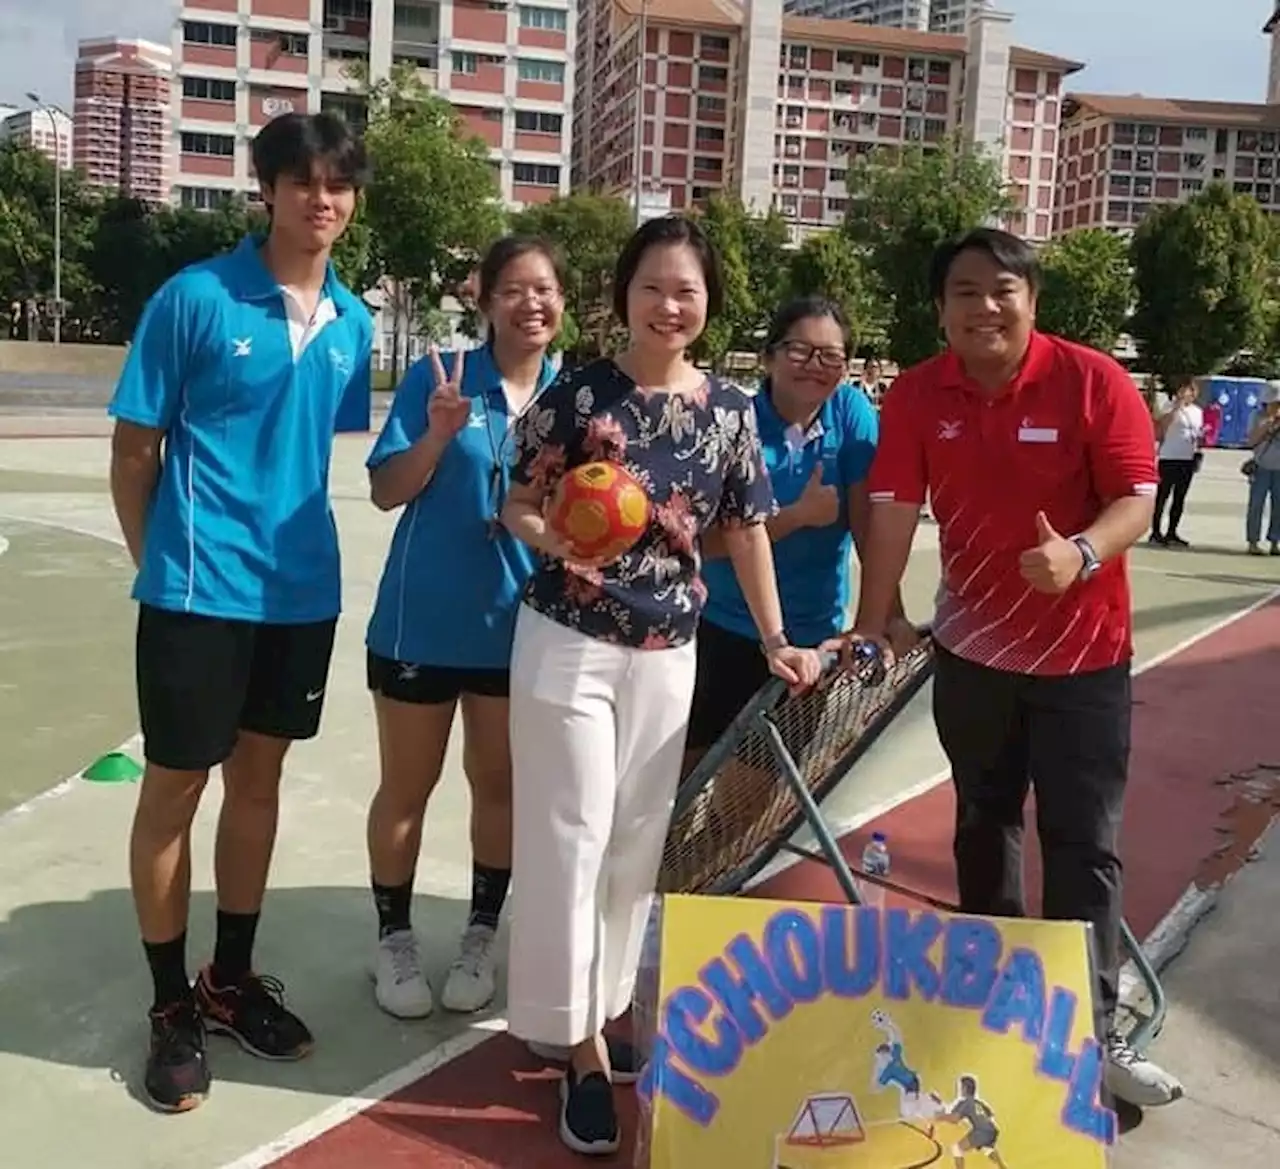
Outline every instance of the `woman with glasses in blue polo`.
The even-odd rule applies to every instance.
[[[517,605],[535,565],[535,553],[499,525],[512,454],[514,425],[556,373],[547,355],[564,316],[560,264],[551,246],[539,240],[508,236],[492,246],[479,267],[477,304],[489,323],[486,343],[473,351],[431,355],[410,368],[396,393],[390,414],[368,461],[373,501],[382,511],[402,507],[367,632],[368,678],[377,718],[381,765],[380,785],[368,813],[367,835],[379,937],[371,967],[376,1000],[385,1011],[400,1018],[424,1018],[434,1007],[409,915],[426,805],[441,773],[456,708],[461,706],[464,736],[464,768],[471,791],[472,891],[469,921],[440,997],[446,1010],[479,1011],[495,994],[494,938],[511,877],[511,763],[508,730],[509,668]]]
[[[816,648],[846,629],[851,581],[851,553],[864,534],[870,507],[866,479],[878,442],[878,417],[867,395],[845,381],[851,343],[850,327],[840,306],[822,297],[803,297],[781,307],[765,340],[766,377],[753,400],[760,439],[779,511],[768,523],[786,632],[793,645]],[[703,578],[709,593],[698,631],[695,692],[686,742],[686,768],[691,767],[714,743],[770,675],[745,600],[714,529],[703,539]],[[895,638],[907,639],[905,620],[895,628]]]

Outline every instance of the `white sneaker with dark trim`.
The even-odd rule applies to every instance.
[[[482,1009],[492,1001],[496,992],[496,931],[491,927],[481,924],[470,924],[462,936],[459,955],[450,968],[441,996],[442,1005],[451,1012],[473,1013]]]
[[[1133,1047],[1123,1035],[1113,1031],[1108,1035],[1106,1047],[1105,1082],[1107,1089],[1118,1099],[1136,1107],[1147,1108],[1167,1105],[1182,1097],[1184,1090],[1182,1084],[1173,1076]]]
[[[370,975],[375,984],[375,997],[378,1004],[384,1011],[400,1019],[417,1019],[429,1016],[433,1008],[432,993],[421,964],[417,940],[412,930],[400,930],[380,938],[370,968]]]

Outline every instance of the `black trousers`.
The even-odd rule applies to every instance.
[[[1131,720],[1131,673],[1129,663],[1086,674],[1048,677],[1009,673],[975,664],[939,648],[933,694],[934,715],[939,736],[951,765],[958,803],[954,850],[962,911],[985,915],[1021,916],[1025,913],[1023,885],[1023,814],[1028,791],[1035,789],[1037,827],[1043,859],[1043,912],[1047,919],[1085,921],[1093,926],[1098,997],[1097,1021],[1100,1037],[1110,1025],[1118,999],[1122,905],[1122,868],[1118,848],[1130,748]]]
[[[1186,498],[1195,473],[1195,462],[1191,459],[1161,459],[1158,463],[1159,477],[1152,530],[1157,534],[1161,534],[1165,506],[1169,506],[1168,528],[1163,531],[1167,535],[1176,535],[1183,514]]]

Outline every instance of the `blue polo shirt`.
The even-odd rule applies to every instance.
[[[261,241],[247,236],[235,250],[182,270],[161,287],[144,310],[108,412],[116,419],[165,432],[162,469],[148,515],[142,561],[132,594],[136,600],[158,608],[261,623],[304,623],[336,618],[341,606],[339,544],[327,490],[336,418],[369,393],[372,326],[368,309],[328,270],[322,299],[331,299],[335,313],[295,361],[282,291],[258,255]]]
[[[773,545],[773,553],[786,630],[794,644],[812,647],[843,630],[850,598],[852,540],[848,522],[847,493],[850,486],[867,478],[878,440],[878,416],[864,393],[843,383],[825,404],[806,434],[798,436],[776,412],[765,384],[753,399],[765,460],[780,508],[797,502],[819,461],[823,466],[823,483],[838,488],[839,520],[824,528],[801,528]],[[735,634],[754,639],[759,636],[730,563],[726,558],[705,562],[702,576],[709,592],[703,619]]]
[[[405,506],[396,526],[367,633],[367,647],[376,654],[399,662],[466,669],[507,669],[520,597],[537,561],[531,549],[491,522],[501,511],[508,485],[514,442],[506,397],[491,349],[487,345],[465,353],[461,392],[471,400],[471,418],[448,445],[426,489]],[[398,387],[386,423],[367,461],[370,470],[414,445],[427,431],[428,401],[436,383],[429,357],[414,363]],[[544,359],[538,386],[539,393],[556,375],[552,362]],[[455,354],[443,355],[446,371],[452,372]]]

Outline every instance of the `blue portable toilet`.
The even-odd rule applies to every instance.
[[[1250,422],[1258,408],[1269,382],[1262,379],[1247,378],[1214,377],[1207,380],[1203,401],[1204,406],[1215,405],[1221,410],[1221,423],[1216,444],[1220,448],[1243,447],[1246,441]]]

